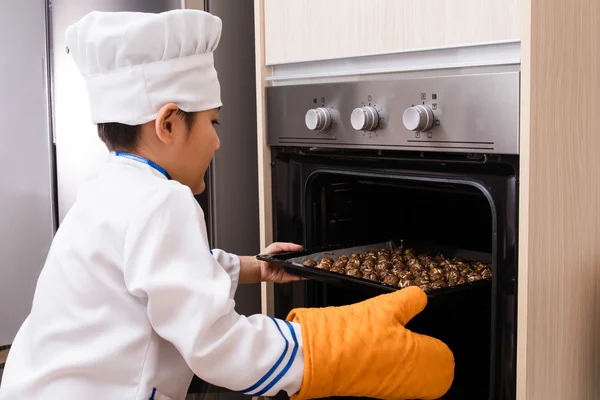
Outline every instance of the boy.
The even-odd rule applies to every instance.
[[[235,313],[233,299],[237,284],[262,281],[285,282],[295,279],[276,267],[209,248],[202,211],[192,196],[205,190],[203,177],[220,142],[212,125],[219,123],[220,91],[212,56],[221,36],[221,20],[200,11],[181,10],[158,14],[92,12],[67,30],[67,46],[87,84],[93,123],[98,124],[98,133],[114,157],[83,185],[76,201],[56,235],[37,286],[32,311],[16,337],[6,367],[0,399],[81,399],[142,400],[183,399],[194,373],[211,383],[254,396],[271,396],[282,390],[299,399],[339,396],[359,396],[390,399],[439,399],[451,386],[454,370],[453,354],[442,342],[407,331],[403,326],[426,306],[426,296],[419,288],[410,288],[347,307],[293,310],[286,322],[258,314],[246,318]],[[298,245],[273,244],[267,252],[298,250]]]

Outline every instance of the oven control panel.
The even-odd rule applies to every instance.
[[[499,73],[413,78],[305,85],[267,87],[267,106],[268,144],[276,146],[362,148],[375,149],[510,154],[519,154],[519,72],[505,72]]]

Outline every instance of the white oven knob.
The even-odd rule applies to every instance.
[[[325,108],[321,107],[317,108],[308,110],[305,116],[305,123],[308,129],[315,131],[326,131],[331,125],[331,116],[330,112]]]
[[[351,115],[351,124],[354,129],[358,131],[374,131],[378,127],[379,123],[379,115],[376,109],[373,107],[366,106],[368,107],[363,107],[354,109]]]
[[[404,113],[402,118],[404,126],[409,130],[414,131],[425,131],[430,130],[434,123],[434,115],[432,109],[428,106],[421,105],[417,105],[406,109]]]

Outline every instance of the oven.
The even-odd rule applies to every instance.
[[[454,383],[444,399],[477,399],[514,400],[516,395],[516,327],[519,140],[519,71],[504,71],[490,73],[440,74],[423,77],[383,77],[362,81],[275,86],[267,88],[267,115],[268,143],[271,148],[273,228],[274,240],[301,243],[306,250],[393,241],[433,255],[441,251],[448,257],[472,254],[491,265],[492,277],[485,283],[430,291],[428,307],[407,325],[410,330],[436,337],[447,343],[455,355],[456,370]],[[336,279],[334,272],[324,272],[313,280],[275,286],[274,305],[276,316],[283,319],[292,308],[351,304],[385,292],[372,285],[346,285]]]

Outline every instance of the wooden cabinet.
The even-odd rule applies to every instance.
[[[566,399],[581,400],[600,399],[600,273],[600,157],[600,137],[597,133],[600,122],[599,106],[600,102],[600,2],[596,0],[575,0],[567,4],[559,0],[526,0],[521,15],[523,34],[521,76],[521,170],[519,246],[518,375],[518,400]]]
[[[519,40],[518,0],[309,0],[264,0],[265,60],[267,65],[304,61],[309,61],[420,49],[514,40]]]
[[[519,246],[519,287],[517,355],[517,400],[560,399],[589,400],[600,398],[600,259],[600,136],[595,134],[600,124],[600,75],[597,70],[600,63],[600,0],[574,0],[568,3],[557,0],[448,0],[444,1],[372,0],[255,0],[256,12],[257,86],[260,179],[261,241],[266,244],[272,240],[269,153],[266,145],[264,89],[274,69],[265,65],[422,48],[516,39],[521,39],[521,92]],[[263,311],[272,314],[270,285],[263,285]]]

